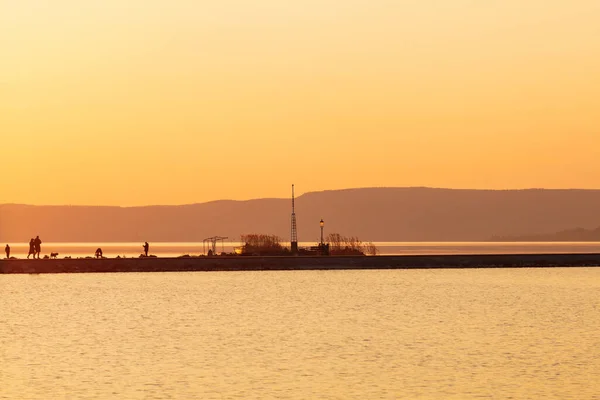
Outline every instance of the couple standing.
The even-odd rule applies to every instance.
[[[30,255],[34,254],[33,255],[34,260],[35,259],[37,254],[37,256],[38,260],[40,258],[41,248],[42,241],[40,239],[37,235],[35,239],[32,238],[29,243],[29,252],[27,258],[29,259]]]

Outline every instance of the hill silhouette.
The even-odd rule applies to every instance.
[[[594,229],[600,225],[600,190],[464,190],[421,188],[363,188],[306,193],[296,199],[299,241],[319,241],[319,219],[325,219],[325,233],[336,232],[360,237],[364,241],[483,241],[498,237],[526,237],[550,234],[575,227]],[[290,240],[290,199],[257,199],[245,201],[224,200],[190,205],[133,207],[0,205],[0,242],[23,242],[38,234],[47,242],[62,242],[171,241],[178,242],[199,241],[210,236],[219,235],[238,240],[241,234],[252,233],[276,234],[284,240]]]

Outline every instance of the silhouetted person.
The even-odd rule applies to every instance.
[[[42,241],[40,239],[37,235],[34,241],[35,252],[34,257],[35,259],[35,254],[37,254],[37,258],[39,259],[40,258],[41,248]]]
[[[144,253],[146,257],[148,257],[149,247],[149,246],[148,242],[145,242],[145,244],[143,246]]]
[[[6,256],[7,259],[10,259],[10,250],[11,250],[9,245],[7,244],[5,248]]]
[[[32,238],[31,237],[29,244],[29,252],[27,257],[29,260],[30,255],[33,255],[34,259],[35,257],[35,240]]]
[[[103,253],[101,248],[98,248],[95,253],[96,258],[101,258],[103,257]]]

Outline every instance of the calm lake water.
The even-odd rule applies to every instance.
[[[600,268],[556,269],[325,271],[106,274],[0,275],[0,399],[390,399],[600,399]]]
[[[415,255],[436,254],[504,254],[549,253],[600,253],[600,243],[594,242],[375,242],[381,254],[386,255],[411,254]],[[68,256],[75,257],[82,257],[93,256],[98,247],[102,248],[105,257],[138,257],[142,251],[142,243],[42,243],[42,255],[48,255],[52,252],[59,252],[59,258]],[[150,246],[150,253],[160,257],[177,257],[183,255],[195,255],[206,254],[209,248],[200,243],[158,243],[152,242]],[[25,243],[13,243],[12,248],[12,256],[19,258],[26,258],[29,246]],[[218,251],[232,252],[234,247],[240,246],[240,242],[227,242],[216,247]],[[308,247],[316,245],[316,243],[306,242],[298,244],[303,247]]]

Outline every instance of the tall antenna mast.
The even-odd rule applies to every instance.
[[[291,253],[294,255],[298,254],[298,249],[297,230],[295,210],[295,203],[294,186],[292,183],[292,203],[291,226]]]

